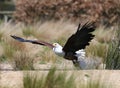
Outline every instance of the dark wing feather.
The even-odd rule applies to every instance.
[[[86,22],[88,23],[84,24],[81,28],[80,25],[79,23],[79,25],[76,33],[71,36],[67,41],[63,48],[63,51],[67,53],[67,52],[71,52],[75,53],[77,51],[81,49],[85,49],[86,46],[90,44],[88,43],[93,39],[94,35],[90,33],[93,32],[95,30],[95,26],[93,22],[91,23]]]
[[[13,35],[10,36],[16,40],[20,41],[21,42],[29,42],[33,44],[37,44],[50,47],[51,48],[53,48],[53,45],[49,43],[42,41],[38,40],[40,41],[34,40],[30,40],[24,39],[20,37]]]

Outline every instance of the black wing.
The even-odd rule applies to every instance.
[[[30,40],[24,39],[20,37],[13,35],[10,36],[16,40],[20,41],[21,42],[29,42],[33,44],[37,44],[50,47],[51,48],[55,47],[51,44],[43,41],[38,40],[40,41],[34,40]]]
[[[88,22],[81,27],[80,26],[82,25],[79,24],[78,28],[76,33],[71,36],[67,41],[63,48],[63,51],[67,53],[67,52],[71,52],[75,53],[77,51],[81,49],[85,49],[86,46],[90,44],[88,43],[93,39],[94,35],[90,33],[94,31],[96,27],[95,28],[94,22],[88,23]]]

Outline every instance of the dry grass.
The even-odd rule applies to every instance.
[[[39,75],[34,75],[34,76],[29,74],[25,75],[23,80],[24,88],[76,88],[75,82],[75,78],[72,76],[74,75],[72,75],[68,77],[67,78],[67,74],[65,72],[61,72],[57,74],[56,75],[56,70],[55,69],[51,69],[46,76],[44,75],[43,74],[40,78]]]
[[[101,27],[98,27],[96,31],[93,33],[95,36],[95,37],[90,44],[91,45],[86,48],[86,52],[88,57],[93,57],[93,56],[102,58],[104,62],[107,54],[108,45],[110,41],[111,43],[111,41],[115,36],[115,32],[116,28],[114,27],[110,28],[106,28],[103,26],[99,26]]]
[[[16,41],[9,36],[11,35],[15,35],[26,38],[27,39],[37,39],[44,40],[51,43],[56,42],[61,43],[59,44],[64,45],[66,40],[76,31],[77,27],[78,26],[74,24],[69,22],[70,21],[59,20],[61,21],[53,22],[55,21],[50,21],[43,23],[39,22],[35,24],[31,25],[27,25],[27,26],[21,23],[14,24],[9,22],[8,23],[4,23],[4,22],[0,24],[0,59],[4,57],[4,58],[8,58],[5,60],[9,60],[16,61],[16,58],[21,58],[21,55],[23,54],[17,55],[16,56],[16,51],[21,52],[21,53],[25,52],[26,57],[31,57],[32,55],[33,61],[34,62],[38,62],[47,63],[45,62],[56,63],[57,61],[56,57],[57,58],[59,59],[59,57],[58,57],[48,48],[42,47],[44,46],[35,45],[28,43],[21,43],[17,41]],[[94,56],[102,58],[104,61],[105,55],[106,57],[107,48],[108,44],[107,44],[113,37],[113,30],[107,29],[103,27],[100,27],[94,32],[96,36],[94,40],[91,43],[86,49],[87,55],[89,57]],[[23,60],[19,60],[20,61],[21,65]],[[26,61],[27,63],[29,59],[26,59]],[[30,52],[30,56],[29,54]]]
[[[120,47],[119,49],[120,45],[120,26],[118,26],[116,33],[117,37],[116,35],[115,37],[109,44],[107,55],[105,61],[106,59],[105,63],[106,61],[106,69],[114,69],[119,70],[120,68]]]
[[[32,55],[23,51],[19,52],[20,51],[16,51],[13,57],[14,65],[14,69],[19,70],[34,70],[33,64],[34,64]]]
[[[55,68],[53,68],[49,70],[47,74],[46,73],[41,75],[42,74],[29,73],[25,74],[23,80],[23,84],[24,88],[109,88],[110,86],[110,85],[108,86],[104,84],[106,83],[102,82],[103,78],[99,78],[103,76],[99,75],[100,76],[95,79],[88,76],[90,75],[85,74],[87,75],[84,75],[83,80],[81,83],[81,81],[79,81],[83,79],[77,79],[79,78],[84,74],[80,72],[78,73],[81,73],[81,76],[76,75],[75,77],[75,74],[77,73],[74,72],[58,71],[57,72]]]
[[[104,43],[101,43],[95,40],[92,42],[91,41],[90,47],[89,45],[86,49],[86,55],[89,57],[93,57],[91,58],[96,57],[98,57],[103,59],[103,62],[105,57],[106,57],[107,52],[108,44]]]
[[[64,74],[63,77],[59,77],[65,79],[68,81],[72,81],[70,80],[68,80],[70,76],[73,76],[74,79],[72,83],[76,82],[75,83],[75,86],[77,86],[77,88],[118,88],[120,87],[119,80],[120,79],[119,75],[119,71],[115,71],[105,70],[104,71],[98,70],[84,70],[80,71],[82,70],[77,71],[79,70],[67,71],[69,70],[65,71],[62,71],[56,70],[54,73],[53,70],[49,70],[53,72],[53,75],[52,73],[51,75],[49,71],[8,71],[10,72],[6,71],[2,71],[0,72],[1,78],[1,86],[0,88],[2,87],[2,88],[6,87],[4,88],[25,88],[27,87],[23,87],[23,82],[24,84],[26,80],[26,85],[30,86],[34,84],[36,84],[40,85],[40,83],[34,82],[34,79],[39,79],[36,81],[42,80],[44,83],[44,79],[47,80],[46,78],[50,77],[51,77],[51,79],[49,78],[50,79],[49,82],[50,84],[51,80],[53,83],[55,79],[58,78],[59,75]],[[88,83],[92,83],[93,85],[97,83],[97,81],[100,86],[101,84],[101,87],[90,87],[90,84]],[[56,84],[57,86],[57,83],[61,81],[62,79],[61,80],[57,80]],[[27,75],[28,79],[24,80],[23,78],[26,78]],[[62,82],[64,85],[65,80]],[[33,87],[28,87],[31,88],[35,88],[35,86]],[[102,87],[102,85],[105,85],[105,87]],[[70,87],[66,87],[66,88],[70,88]],[[46,85],[48,85],[47,82]],[[85,86],[89,85],[88,86],[88,87]],[[74,87],[72,87],[72,88],[76,88]],[[25,74],[27,73],[28,75]],[[54,84],[53,86],[55,86]],[[59,84],[58,86],[60,86]],[[49,73],[49,76],[48,75]],[[29,82],[30,81],[32,82]]]
[[[56,88],[57,85],[57,88],[119,88],[120,84],[119,86],[119,72],[117,71],[106,71],[94,70],[90,71],[85,70],[81,71],[76,70],[72,71],[61,71],[53,69],[52,69],[48,71],[8,71],[2,71],[0,72],[1,78],[1,82],[0,88]]]
[[[111,40],[112,39],[115,37],[114,33],[115,35],[115,30],[116,28],[115,27],[111,28],[105,28],[104,26],[100,26],[94,33],[95,34],[95,38],[98,42],[103,43],[109,43]]]

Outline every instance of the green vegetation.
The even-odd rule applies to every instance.
[[[79,76],[74,76],[74,74],[68,75],[69,74],[65,71],[61,72],[59,72],[55,70],[57,69],[53,68],[46,74],[48,75],[43,74],[45,75],[41,74],[41,76],[37,74],[29,73],[25,74],[23,80],[23,84],[24,88],[107,88],[107,86],[98,79],[99,80],[92,80],[94,79],[89,80],[89,78],[87,84],[82,84],[84,83],[74,80]]]
[[[1,42],[3,34],[4,33],[0,32],[0,42]]]
[[[1,52],[0,52],[1,54],[0,54],[0,57],[4,62],[5,60],[10,60],[12,58],[15,51],[15,48],[10,44],[10,42],[8,42],[7,40],[5,41],[4,40],[1,40],[0,45],[1,46]],[[9,43],[9,44],[8,44]]]
[[[105,26],[101,26],[98,28],[97,29],[95,32],[92,33],[95,35],[95,39],[93,40],[92,41],[88,47],[87,46],[86,51],[88,58],[90,56],[91,57],[92,56],[99,57],[103,59],[104,62],[105,59],[107,54],[108,44],[110,42],[114,35],[112,34],[114,34],[114,30],[103,27]]]
[[[110,42],[108,50],[106,60],[105,58],[106,62],[105,61],[106,64],[106,69],[120,69],[120,47],[119,49],[120,45],[120,32],[119,28],[120,30],[120,26],[116,32],[116,36],[117,35],[114,40],[113,40]]]
[[[81,87],[84,88],[108,88],[104,85],[99,83],[99,81],[97,82],[92,82],[88,83],[87,87]]]
[[[24,87],[25,88],[76,88],[74,76],[73,78],[73,75],[72,75],[67,78],[67,74],[65,72],[61,72],[57,74],[55,68],[51,69],[48,73],[46,77],[45,75],[40,77],[38,76],[40,75],[28,75],[30,74],[25,75],[23,79]]]
[[[14,50],[9,44],[3,44],[4,51],[4,55],[8,58],[11,58],[13,56]]]
[[[44,82],[43,78],[44,79],[43,77],[39,78],[38,79],[37,75],[32,75],[32,76],[29,74],[28,74],[24,76],[23,80],[23,84],[24,88],[42,88],[43,84],[43,80]]]
[[[92,56],[97,57],[99,57],[103,59],[103,61],[106,56],[107,51],[106,53],[108,45],[109,44],[103,43],[101,43],[97,41],[93,41],[90,45],[90,47],[89,45],[86,49],[87,56],[91,56],[92,58]]]

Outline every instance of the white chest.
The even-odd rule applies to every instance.
[[[63,52],[62,47],[54,47],[53,50],[55,53],[56,54],[59,56],[64,57],[65,53]]]

